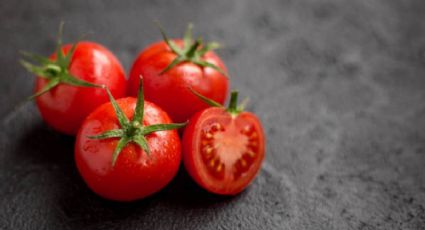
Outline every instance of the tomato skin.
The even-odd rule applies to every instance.
[[[64,84],[60,84],[43,95],[36,98],[36,104],[44,120],[52,127],[58,131],[70,135],[75,135],[85,117],[98,106],[109,101],[107,95],[102,88],[78,87]],[[119,98],[124,97],[126,93],[126,82],[124,69],[116,57],[108,50],[104,47],[96,43],[85,41],[77,44],[74,55],[72,57],[71,62],[68,68],[70,74],[80,79],[99,85],[106,85],[110,90],[114,97]],[[37,77],[34,92],[37,92],[45,86],[47,82],[45,78]],[[63,54],[67,54],[71,47],[71,44],[62,45]],[[55,61],[56,57],[54,53],[50,58]]]
[[[120,153],[114,166],[112,166],[112,155],[118,142],[118,138],[100,139],[91,139],[87,137],[97,135],[109,130],[121,128],[117,119],[111,103],[107,103],[100,106],[87,117],[83,123],[77,135],[75,147],[75,159],[78,170],[86,183],[95,193],[107,199],[119,201],[131,201],[143,198],[157,192],[168,184],[176,174],[179,168],[181,157],[181,146],[179,137],[176,130],[162,131],[149,134],[146,137],[150,150],[149,157],[140,147],[133,143],[129,143]],[[163,123],[171,123],[169,116],[161,108],[145,100],[143,125],[149,125]],[[136,104],[136,99],[130,97],[117,100],[118,104],[128,118],[132,118]]]
[[[165,42],[161,41],[151,45],[141,52],[135,60],[130,72],[129,85],[129,92],[131,96],[136,96],[137,94],[140,75],[143,75],[144,81],[145,95],[146,99],[155,103],[168,112],[174,122],[185,122],[195,113],[201,110],[208,108],[208,105],[201,101],[187,88],[190,87],[201,94],[222,104],[226,98],[229,85],[228,77],[211,68],[204,68],[189,62],[181,63],[164,73],[160,74],[176,57]],[[203,59],[208,62],[214,64],[227,73],[227,70],[220,58],[214,52],[210,51],[204,55]],[[182,46],[182,40],[172,40],[178,45]]]
[[[241,112],[233,118],[224,108],[212,107],[195,114],[190,120],[184,131],[182,144],[183,148],[183,160],[186,170],[196,183],[208,191],[214,193],[222,195],[236,195],[245,189],[252,181],[259,171],[265,156],[265,140],[263,128],[258,118],[253,113],[247,112]],[[224,120],[229,121],[235,124],[236,127],[247,125],[253,126],[258,134],[257,142],[258,140],[257,156],[244,176],[237,179],[232,180],[231,176],[226,175],[221,181],[209,175],[207,167],[204,162],[202,162],[199,149],[200,141],[200,132],[205,124],[213,122],[219,122]],[[229,128],[224,125],[224,129]]]

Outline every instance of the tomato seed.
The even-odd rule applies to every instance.
[[[203,146],[207,145],[209,142],[209,141],[204,140],[201,142]]]
[[[210,168],[211,167],[214,167],[215,163],[215,158],[213,159],[211,159],[209,163]]]
[[[255,157],[255,153],[253,151],[249,150],[247,151],[247,155],[251,157],[251,158]]]
[[[225,129],[218,123],[214,123],[211,127],[211,130],[212,132],[221,131]]]
[[[212,147],[208,146],[204,148],[204,152],[208,155],[210,155],[212,153],[213,149]]]
[[[249,126],[245,126],[242,131],[242,133],[246,134],[250,131],[251,127],[248,125]]]
[[[208,133],[205,133],[205,138],[208,139],[212,139],[213,135],[209,132],[206,132]]]
[[[222,163],[218,165],[216,169],[217,172],[220,172],[222,170],[223,164]]]
[[[247,163],[244,159],[240,159],[240,164],[241,162],[242,167],[246,167],[247,165]]]

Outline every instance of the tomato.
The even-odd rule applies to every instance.
[[[102,88],[82,87],[65,84],[58,84],[56,87],[36,98],[36,102],[39,110],[44,120],[55,129],[66,134],[75,134],[86,116],[98,106],[108,101],[107,96]],[[124,97],[126,93],[126,84],[125,73],[120,63],[114,55],[104,47],[98,44],[91,42],[79,42],[76,46],[75,50],[68,68],[70,74],[80,79],[99,85],[106,85],[115,97]],[[37,92],[44,88],[48,81],[38,76],[34,91]],[[72,45],[68,44],[62,47],[65,56],[69,51]],[[56,60],[56,55],[52,55],[52,60]]]
[[[212,107],[199,112],[192,117],[188,125],[185,129],[183,139],[183,159],[185,167],[192,178],[203,188],[213,193],[225,195],[233,195],[239,193],[249,185],[258,172],[265,155],[265,139],[263,129],[259,119],[252,113],[242,111],[236,108],[235,103],[231,103],[228,109],[221,107]],[[236,101],[237,94],[232,94],[232,101]]]
[[[143,198],[157,192],[169,183],[178,171],[181,159],[181,144],[177,131],[170,129],[181,127],[183,124],[170,124],[171,120],[167,113],[156,105],[142,99],[136,102],[136,98],[128,97],[115,101],[111,99],[111,103],[107,103],[94,110],[84,121],[77,135],[75,147],[75,161],[80,174],[88,186],[96,193],[105,198],[118,201],[130,201]],[[139,111],[139,115],[135,114]]]
[[[220,103],[224,102],[227,94],[229,81],[226,75],[227,70],[223,62],[212,50],[217,47],[215,42],[204,45],[199,41],[192,43],[192,41],[187,31],[184,40],[175,39],[171,41],[164,35],[164,41],[158,42],[149,46],[138,55],[131,68],[129,82],[129,89],[130,95],[136,95],[139,82],[138,75],[143,75],[145,83],[145,95],[147,99],[155,103],[168,112],[174,122],[182,122],[186,121],[196,112],[209,107],[197,99],[187,88],[190,87],[207,97],[212,99]]]
[[[126,93],[126,84],[125,73],[120,63],[114,55],[106,48],[96,43],[85,41],[83,42],[78,42],[74,48],[69,44],[60,46],[60,49],[63,53],[58,61],[57,52],[48,58],[42,60],[44,65],[40,67],[34,66],[27,63],[26,67],[32,72],[38,75],[34,90],[36,94],[35,100],[38,108],[44,120],[57,131],[70,135],[74,135],[77,131],[85,117],[98,106],[108,101],[108,98],[103,89],[92,86],[99,85],[103,85],[107,86],[115,97],[124,97]],[[65,58],[69,58],[68,62],[64,61]],[[76,48],[73,51],[71,55],[70,50]]]

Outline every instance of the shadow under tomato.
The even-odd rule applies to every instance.
[[[171,183],[161,192],[164,199],[167,203],[173,206],[179,206],[180,208],[195,209],[203,209],[214,206],[214,207],[221,206],[239,199],[242,194],[235,196],[223,196],[210,193],[205,190],[196,184],[189,175],[184,168],[182,164],[178,173]]]
[[[17,156],[22,158],[23,162],[29,161],[33,164],[49,167],[62,166],[60,167],[70,168],[73,164],[73,153],[74,137],[61,134],[53,130],[42,122],[40,122],[31,127],[30,129],[25,131],[18,140],[16,152]]]

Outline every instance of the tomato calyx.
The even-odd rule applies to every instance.
[[[203,56],[209,51],[220,48],[220,44],[216,42],[210,42],[203,44],[202,38],[199,38],[193,41],[192,36],[193,23],[189,23],[186,31],[183,38],[183,48],[179,47],[176,43],[169,39],[161,25],[157,23],[163,38],[164,42],[166,43],[173,53],[174,53],[178,56],[164,69],[159,73],[162,74],[166,72],[172,68],[180,63],[185,62],[190,62],[202,67],[209,67],[217,71],[225,76],[228,76],[223,70],[216,65],[207,61],[203,60]]]
[[[231,96],[228,107],[225,110],[233,116],[237,116],[239,113],[243,112],[248,101],[248,99],[247,98],[242,101],[243,102],[238,105],[237,106],[238,96],[238,91],[234,90],[231,92]],[[209,98],[204,96],[190,87],[189,86],[190,91],[195,95],[201,100],[212,107],[216,107],[225,108],[221,104]]]
[[[107,93],[116,115],[121,128],[107,131],[101,134],[94,136],[88,136],[92,139],[97,139],[120,138],[114,151],[112,157],[112,166],[114,166],[119,155],[121,151],[128,143],[132,142],[136,144],[145,151],[148,156],[150,154],[150,150],[145,136],[153,132],[177,129],[185,126],[187,124],[185,123],[155,124],[147,126],[143,126],[144,106],[143,81],[142,75],[140,80],[139,91],[137,99],[135,111],[133,117],[131,121],[127,118],[122,110],[118,105],[111,93],[109,89],[105,87]]]
[[[59,28],[57,44],[56,51],[56,60],[51,60],[43,56],[22,51],[21,54],[32,61],[37,63],[37,65],[25,60],[20,60],[21,65],[29,72],[35,74],[39,77],[43,78],[47,80],[47,84],[40,90],[27,99],[33,99],[47,92],[55,87],[60,84],[65,84],[82,87],[101,87],[101,86],[82,80],[70,74],[68,68],[72,59],[72,57],[75,51],[77,43],[74,43],[68,53],[65,56],[62,49],[62,44],[63,22],[61,22]]]

